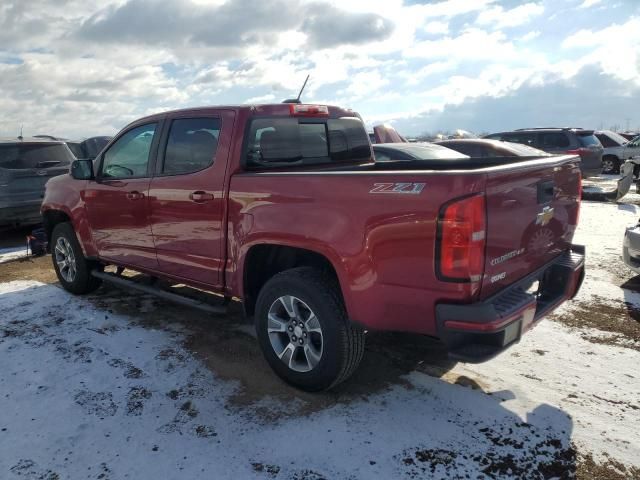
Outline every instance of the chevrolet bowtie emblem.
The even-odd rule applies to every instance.
[[[554,208],[548,206],[543,208],[541,212],[537,214],[536,221],[536,225],[545,226],[551,221],[554,216]]]

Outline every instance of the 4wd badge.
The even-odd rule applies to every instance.
[[[372,189],[368,192],[371,194],[413,194],[417,195],[422,192],[426,184],[424,183],[375,183]]]

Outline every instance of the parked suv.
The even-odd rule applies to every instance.
[[[66,143],[76,158],[81,159],[92,159],[96,157],[104,147],[108,144],[112,137],[106,136],[98,136],[94,137],[91,137],[84,140],[71,141],[67,139]]]
[[[595,135],[604,147],[603,165],[602,169],[603,173],[620,173],[620,167],[625,160],[640,155],[640,146],[634,142],[631,142],[621,135],[615,132],[608,130],[596,131]]]
[[[12,139],[0,139],[0,225],[25,225],[41,223],[40,206],[44,195],[45,183],[52,177],[68,172],[71,163],[75,158],[64,142],[37,138],[16,138]]]
[[[269,364],[284,380],[309,391],[333,387],[352,374],[363,356],[366,330],[393,330],[440,337],[455,357],[469,361],[484,361],[518,342],[539,320],[577,293],[584,274],[584,248],[571,243],[579,215],[581,174],[577,155],[523,157],[407,159],[375,163],[364,124],[354,111],[326,105],[280,104],[210,107],[162,113],[137,120],[117,135],[94,161],[75,160],[69,174],[48,181],[42,213],[57,276],[64,288],[78,295],[96,289],[103,280],[186,303],[195,301],[163,287],[167,283],[180,284],[242,300],[245,312],[254,318],[258,341]],[[121,274],[124,267],[162,280],[150,284]],[[206,304],[206,310],[224,313],[226,303]],[[106,265],[118,267],[113,274],[103,269]]]
[[[602,171],[603,148],[593,131],[579,128],[530,128],[507,132],[495,133],[483,137],[493,139],[524,144],[554,154],[575,154],[580,156],[581,160],[580,168],[584,176],[596,176]]]

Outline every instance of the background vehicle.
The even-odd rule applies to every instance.
[[[638,274],[640,274],[640,221],[638,224],[632,227],[626,228],[623,244],[623,259],[627,266],[633,271]]]
[[[541,150],[521,144],[496,140],[484,139],[457,139],[455,140],[443,140],[434,143],[456,151],[462,154],[477,158],[504,157],[537,157],[549,155]]]
[[[81,141],[66,141],[67,145],[77,159],[92,159],[96,157],[104,147],[108,144],[112,137],[106,136],[94,136]]]
[[[620,173],[620,167],[624,161],[635,156],[640,155],[640,147],[630,142],[624,137],[612,131],[605,130],[595,132],[596,136],[604,148],[603,163],[602,173]]]
[[[578,219],[581,176],[576,155],[517,158],[451,158],[417,161],[374,162],[369,139],[360,117],[353,111],[324,105],[280,104],[179,110],[139,119],[120,132],[94,161],[75,160],[70,174],[49,180],[42,211],[56,272],[63,287],[76,294],[94,290],[104,280],[177,299],[178,295],[103,271],[105,265],[128,268],[163,280],[241,299],[246,313],[255,319],[257,336],[268,364],[287,382],[307,390],[327,389],[345,380],[357,367],[364,352],[365,329],[394,330],[440,337],[455,357],[475,362],[486,360],[512,345],[541,318],[577,292],[584,274],[584,249],[571,243]],[[225,305],[206,306],[219,313]]]
[[[582,161],[580,167],[584,176],[595,176],[601,173],[602,165],[603,147],[595,136],[594,131],[577,128],[532,128],[491,134],[484,137],[485,138],[524,144],[554,154],[578,154]]]
[[[628,140],[631,140],[639,136],[640,136],[640,134],[637,132],[623,132],[618,134]]]
[[[40,207],[44,195],[45,183],[52,177],[68,172],[71,163],[75,158],[64,142],[33,138],[0,139],[0,225],[29,225],[41,222]]]
[[[402,160],[406,161],[417,160],[452,159],[466,158],[467,156],[453,150],[431,143],[421,142],[419,143],[385,143],[373,145],[373,150],[376,162],[385,162],[397,160]]]

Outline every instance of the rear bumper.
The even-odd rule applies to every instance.
[[[460,360],[475,363],[483,362],[495,356],[520,340],[521,336],[541,319],[565,301],[574,297],[577,293],[584,279],[585,265],[585,250],[583,246],[573,245],[571,249],[536,271],[485,301],[466,305],[440,304],[436,306],[436,319],[438,335],[447,346],[451,356]],[[530,287],[539,281],[537,291],[533,292]]]

